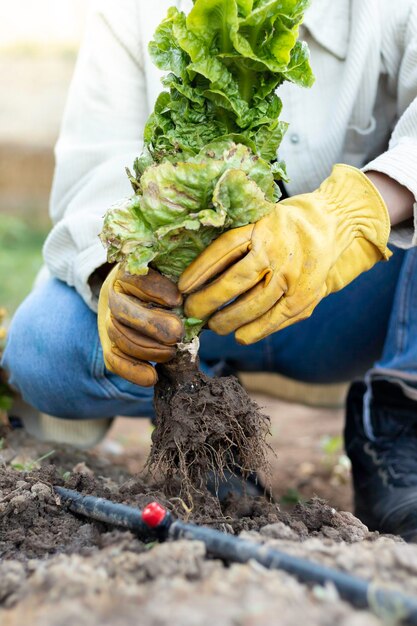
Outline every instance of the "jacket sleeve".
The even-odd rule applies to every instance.
[[[396,27],[388,28],[383,44],[384,60],[392,89],[396,92],[398,121],[390,139],[388,150],[366,165],[362,170],[366,171],[375,170],[386,174],[406,187],[413,193],[416,200],[414,207],[414,218],[397,226],[393,227],[390,238],[391,243],[402,248],[407,248],[417,245],[417,9],[416,2],[411,2],[411,9],[404,24]]]
[[[148,112],[137,0],[98,0],[92,6],[70,89],[60,135],[55,151],[56,166],[51,196],[50,213],[54,225],[45,243],[44,258],[50,273],[76,289],[90,308],[96,310],[97,302],[88,282],[91,275],[107,258],[98,236],[102,226],[103,215],[112,204],[132,192],[124,167],[130,166],[141,149],[142,132]]]

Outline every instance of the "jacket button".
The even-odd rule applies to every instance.
[[[300,142],[300,138],[298,134],[296,133],[292,133],[290,136],[290,140],[292,144],[298,144]]]

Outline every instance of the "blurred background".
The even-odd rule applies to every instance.
[[[2,87],[0,102],[0,308],[6,308],[6,323],[19,303],[29,291],[42,261],[41,247],[49,228],[48,203],[54,165],[53,149],[58,135],[67,92],[83,32],[88,2],[83,0],[15,0],[2,5],[0,27],[0,83]]]

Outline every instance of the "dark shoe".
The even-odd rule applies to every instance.
[[[224,502],[230,494],[239,498],[244,497],[263,497],[266,493],[266,489],[261,483],[256,473],[252,472],[244,478],[237,465],[233,472],[226,470],[224,473],[224,478],[220,479],[211,472],[208,477],[207,484],[207,490],[213,495],[217,496],[220,502]]]
[[[345,435],[345,447],[352,464],[352,468],[356,516],[372,530],[399,535],[408,541],[417,541],[417,402],[406,397],[398,384],[383,381],[372,382],[372,396],[369,419],[364,419],[363,402],[366,386],[362,383],[355,383],[351,386],[347,400]]]

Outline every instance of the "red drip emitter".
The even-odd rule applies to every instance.
[[[167,510],[163,506],[156,502],[150,502],[142,511],[142,519],[145,524],[150,528],[155,528],[159,526],[164,520],[167,514]]]

